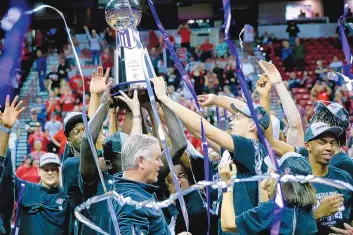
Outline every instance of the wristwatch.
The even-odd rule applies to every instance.
[[[6,126],[0,125],[0,132],[5,132],[3,133],[11,134],[12,130],[8,128],[4,127]]]

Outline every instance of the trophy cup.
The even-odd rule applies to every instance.
[[[117,35],[116,48],[114,53],[115,57],[115,85],[111,88],[110,93],[114,101],[115,105],[124,106],[126,105],[118,99],[116,97],[120,95],[119,91],[124,91],[126,94],[130,90],[140,89],[138,95],[141,103],[148,101],[148,95],[146,91],[146,86],[144,68],[147,72],[149,77],[154,77],[155,73],[146,49],[143,47],[136,27],[140,24],[142,14],[140,4],[140,0],[110,0],[105,9],[105,15],[108,25],[116,31]]]

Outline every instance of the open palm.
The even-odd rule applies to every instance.
[[[97,73],[95,70],[92,74],[92,78],[90,84],[90,91],[91,93],[100,94],[106,90],[109,84],[110,86],[111,82],[110,81],[107,85],[107,80],[109,76],[110,70],[110,68],[107,68],[106,72],[103,76],[103,67],[101,66],[97,68]]]
[[[260,66],[264,72],[269,78],[270,79],[272,84],[277,84],[281,82],[282,82],[282,78],[277,68],[272,64],[262,60],[259,63]]]
[[[15,97],[11,104],[10,103],[10,96],[7,96],[6,99],[5,105],[5,109],[3,113],[0,110],[0,123],[7,128],[11,129],[14,125],[19,116],[25,109],[25,107],[20,108],[23,102],[23,101],[18,102],[17,106],[16,104],[19,98],[18,96]]]

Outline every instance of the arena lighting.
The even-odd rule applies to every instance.
[[[263,47],[260,47],[260,51],[263,51]]]
[[[257,48],[260,48],[262,46],[258,45],[257,44]]]

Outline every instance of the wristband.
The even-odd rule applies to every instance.
[[[5,132],[3,133],[11,134],[12,130],[11,132],[11,129],[7,128],[2,125],[0,125],[0,132]]]

